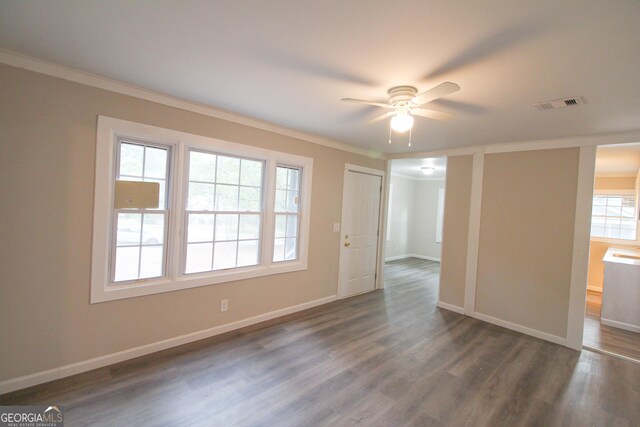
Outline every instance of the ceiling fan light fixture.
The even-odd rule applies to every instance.
[[[424,175],[433,175],[435,171],[435,168],[433,167],[421,167],[421,170]]]
[[[398,112],[392,117],[391,122],[391,127],[394,131],[402,133],[407,131],[413,127],[414,122],[414,118],[409,113],[405,112]]]

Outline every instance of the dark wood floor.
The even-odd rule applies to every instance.
[[[587,291],[587,301],[583,344],[586,346],[625,356],[640,362],[640,333],[636,333],[600,324],[600,317],[602,301],[602,294],[598,292]]]
[[[320,307],[219,337],[0,397],[2,404],[56,404],[64,406],[67,426],[92,425],[303,426],[348,426],[356,424],[376,426],[526,426],[640,426],[640,365],[588,351],[581,353],[435,307],[439,267],[438,263],[411,259],[389,263],[386,270],[387,288]]]

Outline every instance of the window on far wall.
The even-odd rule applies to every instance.
[[[632,195],[611,194],[599,194],[593,196],[592,220],[591,225],[591,236],[615,239],[636,240],[637,230],[636,196]]]

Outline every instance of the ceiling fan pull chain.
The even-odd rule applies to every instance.
[[[410,128],[409,131],[409,138],[408,147],[411,147],[412,145],[412,128]]]
[[[390,124],[389,129],[389,136],[388,143],[391,144],[391,139],[392,129]]]

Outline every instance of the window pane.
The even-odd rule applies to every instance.
[[[622,197],[620,196],[610,196],[607,198],[607,202],[608,206],[621,206],[622,204]]]
[[[276,238],[274,241],[274,250],[273,261],[276,262],[283,261],[284,259],[285,239],[283,238]]]
[[[189,214],[188,225],[188,243],[199,242],[212,242],[213,240],[214,223],[215,215],[213,214]]]
[[[159,201],[157,210],[158,209],[164,210],[167,208],[166,203],[166,181],[161,179],[145,178],[144,181],[147,182],[157,182],[159,185]]]
[[[592,215],[599,215],[604,216],[606,212],[606,206],[602,205],[595,205],[594,203],[592,211]]]
[[[242,241],[238,243],[238,258],[237,265],[238,267],[243,266],[255,265],[258,264],[259,243],[258,240],[251,240],[249,241]]]
[[[636,236],[636,232],[635,229],[622,229],[621,227],[619,234],[619,238],[622,239],[635,240]]]
[[[276,176],[276,188],[279,189],[286,189],[287,187],[287,169],[289,168],[283,167],[277,167]]]
[[[623,219],[622,221],[621,219],[620,227],[623,229],[631,230],[635,230],[636,228],[636,221],[634,220],[629,220]]]
[[[604,227],[602,227],[592,226],[591,231],[591,235],[597,237],[605,237],[605,231]]]
[[[277,212],[285,212],[286,210],[286,191],[284,190],[276,190],[275,199],[275,205],[274,210]]]
[[[276,215],[275,230],[275,237],[277,238],[281,237],[285,237],[286,231],[286,215]]]
[[[141,241],[142,219],[142,214],[132,213],[119,213],[117,220],[117,246],[124,246],[139,245]]]
[[[623,206],[622,209],[621,216],[628,218],[634,218],[635,216],[635,209],[633,206],[629,207]]]
[[[218,156],[217,183],[233,184],[238,185],[239,183],[240,159],[236,158],[222,156]]]
[[[217,185],[216,187],[215,210],[222,211],[238,211],[238,187],[229,185]]]
[[[116,249],[115,273],[114,282],[117,282],[137,279],[138,275],[139,255],[140,247],[137,246],[133,247],[120,247]]]
[[[262,174],[263,162],[241,159],[241,176],[240,183],[241,185],[261,187],[262,185]]]
[[[144,147],[137,144],[121,143],[120,148],[120,175],[143,176],[143,169]]]
[[[215,182],[216,164],[216,155],[194,151],[190,151],[189,168],[189,181]]]
[[[212,267],[213,245],[212,243],[198,243],[194,244],[188,244],[187,247],[185,273],[193,273],[205,271],[210,271]]]
[[[297,237],[298,229],[298,219],[297,215],[287,215],[286,236],[287,237]]]
[[[288,191],[286,194],[287,199],[286,204],[287,202],[286,210],[289,212],[298,212],[298,192]]]
[[[165,229],[164,224],[164,215],[160,214],[144,214],[143,221],[142,244],[145,245],[149,245],[162,244],[164,241],[164,233]]]
[[[614,206],[608,205],[606,211],[606,215],[609,216],[621,216],[621,207],[619,206]]]
[[[218,214],[216,217],[215,241],[228,240],[237,240],[238,236],[238,215]]]
[[[213,184],[193,183],[189,183],[189,190],[187,208],[189,210],[195,211],[204,210],[213,210],[214,204],[214,190],[215,186]]]
[[[239,192],[239,204],[238,211],[249,211],[256,212],[260,211],[261,203],[261,189],[253,187],[240,187]]]
[[[215,248],[213,268],[215,270],[228,268],[232,268],[236,266],[236,256],[237,242],[219,242],[215,244]]]
[[[260,235],[260,215],[240,215],[239,239],[259,239]]]
[[[300,176],[300,171],[297,169],[290,169],[292,168],[288,169],[288,189],[294,191],[298,191],[298,187]]]
[[[285,252],[284,259],[287,260],[293,260],[297,258],[297,239],[295,238],[286,238],[285,241]]]
[[[145,177],[151,178],[166,179],[167,155],[167,150],[159,148],[151,147],[145,147],[144,174]]]
[[[158,277],[163,275],[163,246],[159,245],[160,246],[147,246],[141,248],[140,273],[139,278],[145,278]]]
[[[604,206],[606,206],[607,199],[606,196],[594,196],[593,199],[593,205]]]

